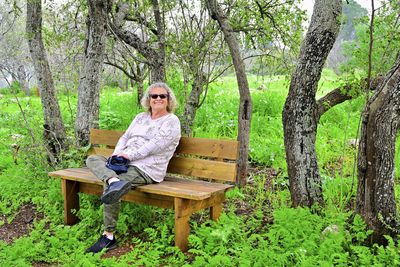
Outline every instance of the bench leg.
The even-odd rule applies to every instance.
[[[210,208],[210,219],[217,221],[218,220],[223,209],[223,203],[225,200],[225,194],[223,193],[219,193],[219,194],[214,196],[211,203],[212,203],[211,207]]]
[[[188,238],[190,230],[189,220],[191,212],[189,211],[188,213],[189,202],[188,200],[184,200],[179,198],[175,198],[174,202],[175,216],[175,245],[180,248],[180,250],[184,252],[187,251],[188,247]]]
[[[223,207],[222,203],[219,203],[211,207],[210,208],[210,219],[215,220],[213,221],[217,221],[219,218],[222,211]]]
[[[62,179],[61,178],[62,184],[62,191],[64,198],[64,223],[67,225],[72,225],[76,223],[78,219],[76,215],[72,213],[72,209],[78,211],[79,209],[79,198],[78,194],[79,190],[79,184],[77,181],[73,181]]]

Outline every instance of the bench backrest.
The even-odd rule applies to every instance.
[[[237,140],[224,140],[200,138],[182,137],[174,155],[169,164],[167,172],[171,174],[178,174],[188,176],[231,182],[235,182],[237,173],[237,164],[239,144]],[[90,136],[90,142],[92,146],[90,154],[99,154],[107,157],[111,155],[116,144],[120,137],[125,132],[121,131],[104,130],[96,129],[91,129]]]

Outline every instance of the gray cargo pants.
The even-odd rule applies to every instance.
[[[87,167],[94,173],[96,177],[105,182],[103,187],[106,188],[106,180],[113,177],[117,177],[121,180],[130,181],[133,187],[154,183],[154,181],[145,173],[135,166],[130,166],[127,173],[117,175],[113,170],[107,168],[105,165],[107,158],[99,155],[92,155],[87,158],[86,163]],[[104,204],[103,221],[104,219],[104,230],[108,232],[115,232],[120,208],[120,201],[113,204]]]

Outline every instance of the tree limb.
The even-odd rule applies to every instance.
[[[366,90],[368,87],[367,79],[364,79],[361,83],[364,90],[359,90],[359,93],[354,94],[350,94],[350,91],[354,88],[354,84],[347,84],[341,87],[336,88],[321,98],[317,102],[317,113],[317,122],[323,114],[333,107],[347,100],[349,100],[359,96],[362,92]],[[379,85],[383,82],[385,77],[380,75],[375,78],[371,79],[370,86],[369,85],[370,90],[374,90],[379,87]]]
[[[150,30],[154,35],[158,35],[158,33],[157,29],[153,28],[150,24],[139,12],[135,12],[134,16],[129,16],[129,14],[128,13],[124,19],[127,21],[131,21],[136,22],[144,26]]]

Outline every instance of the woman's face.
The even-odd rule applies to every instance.
[[[168,111],[167,110],[168,102],[169,100],[168,95],[166,89],[158,87],[156,87],[151,90],[149,94],[150,100],[150,105],[152,112]]]

